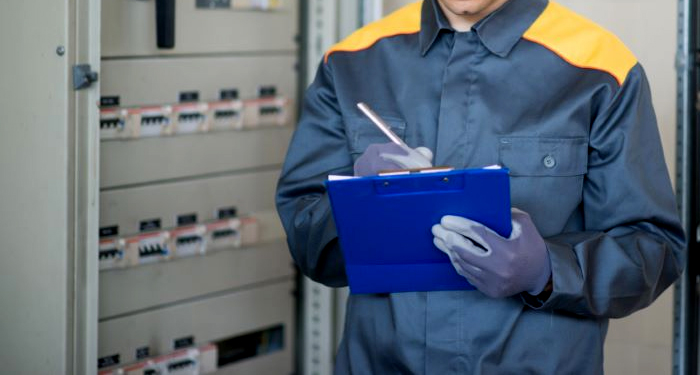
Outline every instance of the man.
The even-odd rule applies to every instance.
[[[682,272],[684,240],[663,156],[645,74],[635,58],[616,37],[558,4],[540,0],[426,0],[406,6],[384,19],[359,30],[327,53],[306,95],[301,120],[292,141],[279,183],[277,201],[293,257],[304,274],[329,286],[346,286],[343,262],[324,182],[328,174],[370,174],[387,167],[408,167],[432,161],[434,165],[465,168],[499,164],[510,169],[513,235],[503,239],[482,225],[460,217],[445,217],[431,229],[436,248],[449,256],[457,272],[467,278],[479,290],[349,296],[346,324],[336,363],[337,374],[602,374],[603,346],[609,318],[623,317],[651,304]],[[397,150],[354,106],[360,101],[368,103],[410,147],[426,146],[409,154]]]

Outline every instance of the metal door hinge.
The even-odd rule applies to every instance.
[[[74,90],[80,90],[91,86],[94,81],[95,83],[98,79],[98,73],[92,70],[90,64],[79,64],[73,66],[73,78]]]

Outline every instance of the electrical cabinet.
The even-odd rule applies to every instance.
[[[214,373],[289,374],[294,371],[295,313],[295,273],[274,204],[274,190],[296,117],[298,75],[299,1],[102,0],[100,115],[97,127],[100,141],[99,247],[95,255],[99,263],[98,364],[100,374],[195,374]]]
[[[328,290],[298,282],[273,205],[274,189],[297,113],[299,87],[307,85],[326,49],[358,26],[375,7],[358,0],[39,0],[0,2],[0,43],[3,47],[0,109],[7,115],[0,129],[3,211],[0,228],[4,251],[0,252],[1,335],[12,339],[0,353],[4,374],[238,374],[329,373],[336,342],[331,314],[343,312],[331,306]],[[296,299],[305,294],[303,318],[295,316]]]
[[[129,0],[125,1],[103,0],[102,5],[102,57],[109,57],[230,53],[234,52],[251,53],[289,51],[297,49],[299,0],[239,0],[219,1],[219,6],[213,1],[191,0],[171,0],[174,7],[174,49],[159,49],[157,45],[155,0]]]

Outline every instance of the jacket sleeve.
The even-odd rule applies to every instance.
[[[535,308],[561,310],[588,316],[617,318],[625,316],[649,305],[681,274],[685,260],[685,239],[678,216],[675,199],[664,159],[649,87],[643,70],[638,63],[630,72],[626,80],[607,107],[602,110],[593,123],[590,132],[588,171],[584,181],[582,204],[585,232],[562,234],[545,239],[551,259],[553,291],[544,302],[524,297],[526,303]]]
[[[353,164],[350,154],[329,65],[322,62],[319,67],[314,81],[307,90],[304,97],[300,121],[291,141],[277,188],[276,202],[279,215],[286,232],[288,244],[293,258],[302,272],[315,281],[334,287],[347,285],[344,264],[331,211],[329,199],[324,182],[329,174],[353,175]]]

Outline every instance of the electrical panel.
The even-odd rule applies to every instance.
[[[100,244],[95,255],[99,260],[98,370],[100,374],[289,374],[294,372],[295,312],[295,273],[274,204],[274,190],[296,117],[298,78],[299,0],[102,0],[102,49],[99,129],[100,141]]]

